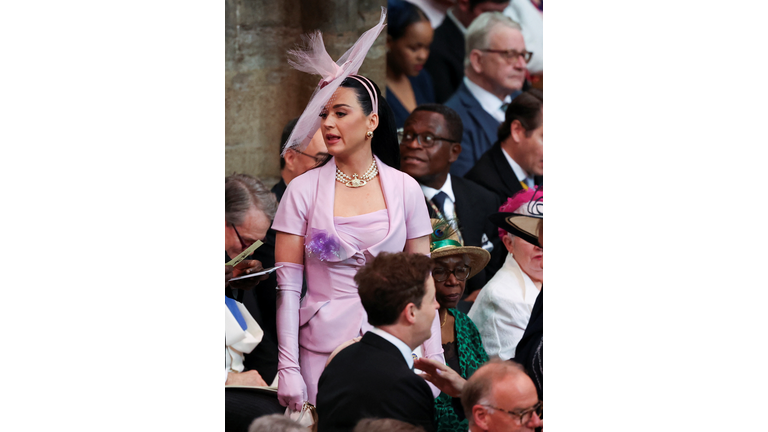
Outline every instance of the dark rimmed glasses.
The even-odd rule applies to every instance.
[[[527,64],[530,60],[533,53],[529,51],[524,51],[520,52],[515,50],[504,50],[482,49],[478,50],[482,52],[496,53],[501,55],[505,60],[509,61],[517,59],[518,57],[522,57]]]
[[[437,267],[432,270],[432,274],[434,281],[438,282],[442,282],[447,280],[452,273],[458,281],[462,281],[466,280],[471,272],[471,267],[467,266],[455,267],[452,271],[441,267]]]
[[[315,160],[315,164],[314,167],[315,167],[319,166],[325,162],[330,159],[331,155],[327,153],[322,152],[318,153],[314,156],[295,149],[293,149],[293,151]]]
[[[231,225],[235,232],[241,244],[241,246],[243,250],[247,249],[249,245],[246,244],[243,240],[234,224],[231,224]]]
[[[453,143],[459,143],[459,141],[448,139],[449,138],[438,137],[428,132],[424,132],[419,134],[414,134],[410,132],[405,132],[402,130],[398,130],[397,133],[398,140],[401,146],[416,139],[419,144],[424,148],[430,148],[434,146],[438,141],[445,141]]]
[[[541,418],[543,411],[543,402],[539,401],[538,403],[531,407],[518,412],[510,411],[492,405],[486,404],[482,404],[480,405],[497,410],[505,413],[509,415],[514,418],[518,418],[521,426],[529,422],[534,412]]]

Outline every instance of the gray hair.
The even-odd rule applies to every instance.
[[[379,419],[369,418],[360,420],[352,432],[425,432],[424,427],[418,426],[394,419]]]
[[[256,419],[251,423],[248,429],[248,432],[307,432],[308,429],[297,422],[281,414],[273,414],[271,415],[263,416]]]
[[[475,405],[481,404],[496,404],[492,397],[493,384],[508,376],[513,376],[519,374],[527,375],[523,367],[519,364],[512,361],[503,361],[496,356],[487,363],[475,371],[473,375],[468,379],[462,390],[461,401],[466,418],[469,419],[469,424],[474,424],[474,417],[471,411]]]
[[[470,25],[467,30],[465,37],[466,40],[464,66],[466,68],[470,66],[470,55],[472,50],[477,49],[487,49],[489,44],[489,38],[491,34],[495,29],[499,25],[517,30],[522,32],[521,26],[510,18],[499,12],[486,12],[479,15]]]
[[[238,225],[242,223],[246,215],[252,206],[254,206],[263,212],[272,221],[277,209],[277,203],[274,194],[258,179],[246,174],[234,174],[225,178],[225,218],[227,223]]]

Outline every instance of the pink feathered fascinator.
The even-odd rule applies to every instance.
[[[538,235],[538,225],[540,220],[543,220],[543,191],[538,187],[535,189],[531,189],[520,191],[510,198],[499,208],[499,212],[490,215],[489,220],[498,227],[500,237],[505,236],[509,232],[525,240],[534,245],[539,246]]]
[[[288,63],[297,70],[322,77],[309,102],[288,139],[282,155],[290,148],[303,151],[321,124],[320,112],[345,78],[355,76],[355,79],[367,81],[368,78],[356,76],[368,52],[385,25],[386,9],[382,7],[382,11],[379,23],[361,35],[354,45],[341,56],[338,61],[334,62],[326,50],[323,41],[321,32],[319,31],[303,36],[304,46],[298,49],[289,51]],[[376,94],[370,94],[375,113],[377,109]]]

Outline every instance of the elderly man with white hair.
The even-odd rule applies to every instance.
[[[505,108],[521,91],[525,82],[528,62],[532,54],[528,52],[519,25],[499,12],[485,12],[474,20],[467,30],[466,37],[466,50],[464,62],[465,75],[461,84],[445,105],[456,111],[461,118],[464,128],[462,140],[462,151],[457,160],[451,165],[451,175],[462,177],[472,168],[484,153],[490,149],[497,138],[497,130],[505,118]]]

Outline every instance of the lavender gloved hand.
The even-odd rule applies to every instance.
[[[299,412],[308,397],[305,382],[300,372],[299,359],[299,314],[300,296],[303,278],[303,265],[287,262],[278,262],[276,266],[283,265],[277,271],[277,278],[279,290],[277,300],[278,365],[278,399],[280,404]]]

